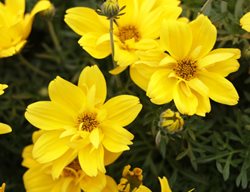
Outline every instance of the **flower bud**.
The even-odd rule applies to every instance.
[[[101,9],[102,14],[106,16],[108,19],[113,18],[115,18],[117,15],[118,17],[118,15],[120,11],[119,5],[117,1],[118,0],[107,0],[102,4]]]
[[[168,133],[173,134],[182,130],[183,129],[184,121],[182,117],[181,117],[179,112],[175,112],[170,109],[167,109],[167,110],[161,113],[160,118],[159,126],[165,129]]]

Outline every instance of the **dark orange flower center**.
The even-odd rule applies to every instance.
[[[97,114],[95,113],[84,113],[79,116],[78,116],[77,120],[77,124],[78,126],[81,130],[90,132],[99,125],[99,123],[96,118]]]
[[[182,78],[183,79],[187,80],[187,81],[195,77],[197,70],[197,68],[196,61],[186,60],[180,60],[182,61],[178,61],[173,70],[175,71],[176,75]]]
[[[76,177],[78,176],[78,172],[82,170],[79,163],[78,159],[74,159],[76,160],[73,160],[70,164],[65,167],[63,171],[62,176],[67,177]]]
[[[127,25],[127,26],[120,27],[118,33],[117,37],[118,36],[120,40],[120,41],[124,43],[127,40],[131,39],[135,38],[134,39],[136,42],[140,40],[140,34],[138,30],[135,26],[131,25]]]

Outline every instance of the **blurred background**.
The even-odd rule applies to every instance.
[[[173,103],[162,106],[153,105],[143,91],[132,82],[127,71],[119,75],[123,83],[123,87],[117,87],[114,77],[107,72],[112,68],[111,57],[100,60],[94,59],[81,48],[77,42],[80,37],[69,28],[64,21],[64,15],[67,8],[79,6],[87,6],[95,9],[103,2],[99,0],[72,0],[68,1],[58,0],[53,0],[55,11],[53,16],[37,15],[27,43],[20,55],[0,59],[0,82],[10,85],[0,99],[0,121],[9,124],[13,129],[12,133],[0,136],[0,184],[4,181],[7,185],[7,192],[25,192],[22,180],[22,176],[26,169],[21,166],[23,148],[31,143],[31,135],[36,129],[25,120],[24,113],[27,106],[32,103],[39,100],[48,100],[47,87],[50,81],[58,75],[76,84],[81,70],[88,65],[98,64],[107,80],[109,98],[122,93],[137,95],[144,107],[138,118],[127,128],[136,136],[130,151],[125,152],[113,165],[108,166],[108,174],[115,178],[118,183],[121,176],[123,167],[129,163],[132,167],[138,167],[143,168],[144,184],[154,191],[160,191],[157,176],[166,176],[174,192],[183,192],[193,188],[198,192],[245,192],[250,191],[250,65],[250,34],[240,28],[239,21],[240,17],[250,10],[249,0],[215,0],[206,8],[205,13],[217,27],[218,35],[216,47],[235,47],[242,50],[242,56],[240,60],[240,69],[228,77],[236,88],[240,96],[240,100],[237,106],[226,106],[212,102],[212,111],[204,118],[196,116],[189,117],[183,116],[185,123],[183,131],[175,134],[169,134],[163,130],[156,138],[159,129],[160,114],[168,108],[175,109]],[[182,15],[191,19],[195,18],[205,2],[204,0],[183,0],[181,4],[183,11]],[[30,11],[36,2],[35,0],[26,0],[26,11]]]

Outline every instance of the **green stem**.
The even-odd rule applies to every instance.
[[[50,77],[49,76],[49,74],[48,74],[45,72],[44,72],[37,68],[33,65],[27,60],[19,53],[20,54],[17,54],[19,61],[20,59],[21,64],[25,65],[25,66],[33,71],[38,74],[46,78]]]
[[[110,34],[110,44],[111,48],[112,60],[114,68],[116,67],[116,64],[114,58],[115,51],[114,48],[114,40],[113,31],[113,27],[114,19],[112,18],[110,18],[110,32],[109,30]]]
[[[60,43],[55,32],[54,27],[51,21],[49,20],[47,20],[48,29],[52,40],[57,51],[60,53],[62,49],[60,45]]]
[[[200,10],[199,13],[200,14],[202,14],[205,10],[207,7],[213,0],[207,0]]]

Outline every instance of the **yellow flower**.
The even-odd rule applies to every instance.
[[[8,133],[12,131],[11,127],[9,125],[2,123],[0,123],[0,134],[3,134]],[[9,86],[5,84],[0,84],[0,94],[1,96],[4,92],[4,88],[5,89]]]
[[[0,188],[0,192],[5,192],[5,190],[6,184],[4,182]]]
[[[164,128],[171,134],[181,131],[183,129],[184,121],[182,117],[180,116],[179,112],[175,112],[170,109],[168,109],[161,113],[160,118],[159,126],[163,127]]]
[[[30,33],[34,16],[39,12],[43,11],[51,7],[51,3],[47,0],[39,0],[31,12],[25,14],[25,0],[5,0],[5,4],[0,2],[0,21],[1,29],[0,34],[1,38],[0,45],[0,57],[6,57],[11,56],[19,52],[26,42],[26,40]]]
[[[118,0],[119,6],[121,7],[126,6],[122,12],[126,13],[116,20],[117,25],[114,25],[114,40],[115,54],[114,58],[119,67],[112,71],[113,75],[119,73],[137,61],[138,57],[136,53],[137,50],[146,50],[154,48],[157,44],[155,41],[159,36],[160,25],[163,18],[176,19],[180,14],[182,10],[178,5],[180,2],[176,0],[143,1],[139,0]],[[98,15],[93,9],[82,7],[67,9],[65,17],[65,22],[77,33],[83,37],[78,42],[83,48],[86,51],[95,58],[104,58],[111,54],[109,27],[109,22],[105,17]]]
[[[244,14],[240,20],[240,25],[241,23],[242,28],[249,32],[250,32],[250,12],[246,13],[245,16]]]
[[[59,161],[54,163],[57,168],[53,171],[53,175],[58,175],[63,166],[69,159],[73,160],[78,156],[80,165],[84,172],[90,176],[96,176],[99,171],[104,173],[105,169],[104,165],[110,164],[124,151],[129,149],[128,145],[132,144],[133,135],[123,127],[128,125],[136,118],[142,107],[137,97],[128,95],[123,95],[117,96],[105,102],[107,92],[105,79],[101,72],[96,65],[91,67],[86,67],[82,72],[77,86],[59,77],[50,83],[48,91],[51,101],[42,101],[34,103],[28,106],[25,115],[26,119],[32,124],[38,128],[45,131],[34,144],[33,155],[40,163],[45,163],[53,161],[57,159]]]
[[[212,49],[216,41],[217,32],[215,27],[205,15],[199,15],[195,20],[189,23],[177,21],[164,21],[161,29],[160,42],[162,49],[158,48],[153,51],[141,52],[140,56],[142,65],[137,65],[133,74],[134,80],[139,86],[145,90],[153,103],[158,104],[163,104],[168,103],[173,100],[178,110],[183,114],[192,115],[196,114],[204,117],[206,112],[210,112],[211,108],[209,98],[219,103],[230,105],[237,104],[239,97],[232,83],[225,78],[230,73],[238,70],[239,64],[237,60],[240,56],[240,50],[231,48],[220,48],[213,50]]]
[[[82,170],[77,159],[75,159],[63,168],[58,178],[53,178],[52,173],[52,169],[51,163],[45,164],[41,164],[35,160],[32,156],[32,151],[33,145],[25,147],[23,154],[24,159],[22,165],[29,168],[25,173],[23,177],[24,183],[25,188],[27,192],[46,192],[50,191],[57,192],[79,192],[83,191],[90,192],[105,192],[106,189],[109,189],[109,192],[116,192],[116,191],[109,187],[115,184],[112,178],[107,176],[103,173],[99,173],[94,177],[90,177],[85,174]]]

